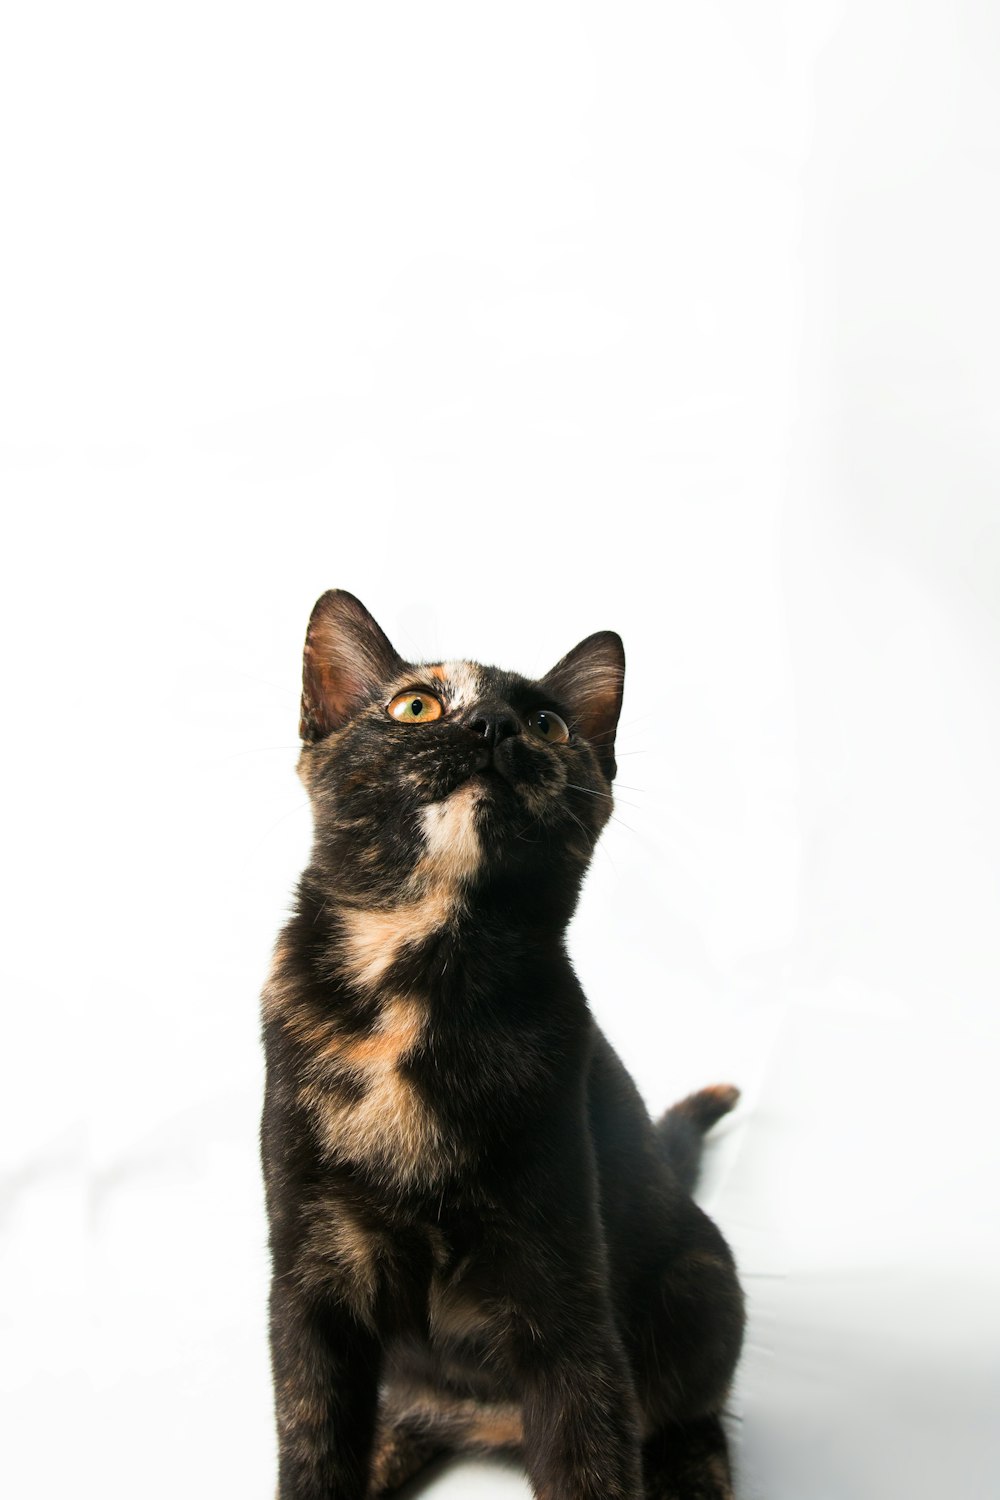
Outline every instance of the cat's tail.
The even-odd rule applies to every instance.
[[[710,1127],[731,1110],[740,1098],[740,1090],[729,1083],[709,1086],[691,1094],[669,1108],[656,1124],[656,1129],[665,1157],[685,1191],[692,1192],[698,1180],[704,1135]]]

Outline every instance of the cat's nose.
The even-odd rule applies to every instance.
[[[498,705],[488,705],[478,707],[469,725],[470,729],[476,734],[481,736],[491,748],[495,747],[501,740],[521,732],[521,724],[509,709]]]

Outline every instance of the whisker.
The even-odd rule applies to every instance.
[[[612,812],[611,820],[619,824],[624,828],[633,833],[636,837],[640,837],[639,833],[630,825],[626,823],[616,814]]]
[[[595,848],[603,853],[611,863],[613,871],[617,874],[617,866],[606,841],[602,839],[598,839]]]
[[[596,845],[596,841],[592,832],[569,808],[564,808],[569,815],[578,825],[584,833],[592,850]]]
[[[608,800],[615,801],[619,804],[629,806],[639,810],[637,805],[620,798],[616,799],[610,794],[605,793],[586,788],[572,783],[567,782],[566,786],[596,797],[603,797]]]
[[[256,753],[271,753],[292,751],[301,749],[301,744],[264,747],[257,746],[249,748],[216,758],[203,763],[209,766],[225,764],[232,759]]]
[[[601,796],[612,798],[614,794],[605,793],[591,789],[583,787],[578,784],[567,782],[566,786],[579,790],[588,792],[592,795]],[[647,788],[642,788],[615,781],[616,792],[619,788],[642,794],[646,792]]]
[[[247,856],[252,859],[277,827],[288,818],[310,805],[308,798],[287,811],[274,821],[264,833],[259,840],[249,851]]]
[[[615,735],[623,732],[649,718],[655,711],[651,710],[646,713],[620,722],[615,728],[597,735],[587,736],[590,743],[598,743],[603,740],[612,739]],[[576,728],[582,720],[578,719],[573,722],[571,727]]]

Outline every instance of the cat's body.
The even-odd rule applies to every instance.
[[[305,654],[302,775],[313,801],[317,838],[263,998],[268,1077],[262,1135],[274,1271],[271,1317],[282,1500],[351,1500],[391,1492],[438,1453],[470,1447],[517,1450],[539,1495],[548,1499],[721,1500],[730,1493],[719,1413],[739,1351],[744,1315],[732,1259],[720,1233],[690,1199],[702,1131],[734,1103],[734,1089],[704,1090],[653,1126],[627,1073],[594,1023],[562,942],[595,841],[608,815],[623,664],[617,636],[591,637],[539,683],[465,662],[416,667],[403,663],[356,599],[333,592],[314,610]]]

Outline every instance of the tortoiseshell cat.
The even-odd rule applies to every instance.
[[[314,807],[315,843],[291,919],[281,935],[263,1001],[267,1080],[262,1136],[273,1270],[270,1316],[279,1447],[279,1500],[355,1500],[392,1493],[437,1454],[466,1449],[516,1450],[543,1500],[723,1500],[732,1493],[719,1413],[741,1348],[744,1305],[730,1252],[719,1230],[691,1200],[704,1130],[734,1105],[738,1091],[724,1085],[690,1096],[653,1125],[626,1070],[594,1023],[563,940],[597,838],[609,816],[624,668],[621,640],[609,631],[588,637],[539,681],[470,662],[406,664],[365,609],[351,594],[332,590],[316,603],[305,644],[300,773]]]

